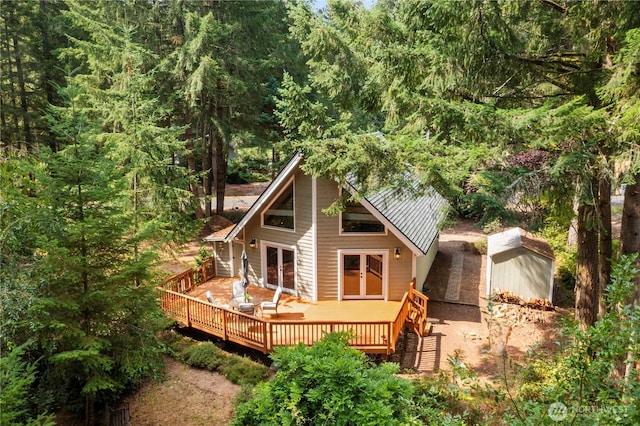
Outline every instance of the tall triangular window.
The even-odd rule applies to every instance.
[[[294,186],[292,180],[283,191],[278,196],[263,215],[263,225],[265,226],[289,229],[293,230],[295,225],[294,210]]]

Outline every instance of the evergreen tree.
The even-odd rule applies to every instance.
[[[598,309],[598,298],[608,279],[611,254],[611,233],[607,221],[611,211],[608,203],[612,158],[630,151],[615,138],[608,106],[596,93],[611,75],[610,61],[624,33],[639,24],[638,4],[613,1],[596,7],[587,3],[557,2],[435,2],[431,1],[379,2],[370,12],[350,2],[333,0],[320,18],[303,5],[292,6],[290,14],[294,23],[292,31],[309,57],[310,82],[288,82],[279,112],[289,135],[299,138],[325,138],[354,127],[358,133],[377,121],[375,111],[382,111],[387,131],[410,134],[405,159],[418,162],[418,168],[436,170],[425,174],[425,180],[448,181],[450,190],[444,193],[456,195],[458,211],[502,213],[506,199],[482,196],[471,179],[473,175],[491,177],[494,195],[501,189],[519,189],[514,195],[523,200],[531,196],[518,187],[535,174],[545,173],[545,183],[536,194],[538,204],[558,193],[557,188],[569,189],[554,201],[563,212],[577,199],[582,219],[578,222],[584,237],[579,246],[577,314],[589,325]],[[508,169],[495,174],[497,162],[507,169],[510,157],[535,150],[548,153],[545,169],[514,173]],[[578,104],[581,118],[569,109]],[[448,161],[458,156],[463,157],[451,167]],[[596,126],[586,134],[581,132],[594,122]],[[315,145],[311,140],[306,146],[312,152]],[[535,119],[523,125],[523,116]],[[314,123],[323,121],[332,131]],[[429,154],[415,154],[416,148]],[[568,181],[575,183],[573,187],[564,184]],[[545,124],[548,128],[531,126]]]
[[[100,137],[101,130],[81,101],[87,92],[81,88],[71,85],[63,91],[69,106],[52,111],[52,129],[64,141],[64,147],[55,153],[42,153],[47,165],[47,174],[37,177],[43,185],[38,196],[51,202],[47,216],[52,236],[42,233],[38,244],[41,255],[36,264],[37,275],[41,281],[41,295],[29,310],[31,327],[47,363],[45,382],[50,392],[55,388],[58,401],[74,411],[83,407],[86,424],[94,424],[96,405],[111,402],[124,391],[132,388],[160,367],[161,359],[154,332],[159,312],[152,288],[146,285],[135,285],[140,276],[141,260],[135,257],[136,236],[131,234],[131,215],[128,209],[128,180],[118,159]]]

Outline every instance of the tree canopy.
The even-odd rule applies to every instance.
[[[63,404],[82,414],[90,425],[101,408],[155,373],[161,354],[153,333],[162,323],[152,290],[158,248],[193,237],[224,204],[225,187],[231,166],[254,164],[266,175],[278,169],[280,158],[298,149],[304,153],[309,174],[341,180],[355,178],[363,195],[382,186],[400,188],[407,178],[437,188],[450,202],[458,216],[476,219],[488,232],[515,222],[564,242],[571,228],[577,232],[577,247],[569,250],[561,269],[575,282],[575,313],[584,333],[614,309],[606,303],[612,260],[640,251],[640,2],[506,1],[380,0],[368,8],[358,1],[330,0],[322,10],[313,10],[309,1],[110,1],[42,0],[38,2],[0,2],[0,186],[0,275],[3,302],[0,350],[12,353],[7,362],[19,373],[7,376],[17,394],[37,384],[36,401],[28,407],[10,402],[25,423]],[[626,184],[621,235],[612,235],[610,197],[622,184]],[[626,379],[633,377],[633,350],[628,349]],[[636,293],[628,302],[640,304],[640,277],[635,274]]]

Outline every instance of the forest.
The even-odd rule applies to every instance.
[[[320,9],[308,0],[121,0],[0,1],[0,282],[1,424],[55,424],[55,414],[62,406],[89,425],[99,424],[104,409],[161,372],[166,346],[156,337],[167,325],[153,290],[161,276],[157,268],[160,252],[195,238],[223,211],[226,184],[270,180],[294,151],[304,152],[306,172],[344,182],[348,174],[359,183],[356,198],[386,186],[402,190],[408,178],[437,189],[451,204],[450,220],[473,219],[486,233],[514,223],[545,237],[559,254],[555,282],[574,296],[574,310],[566,325],[567,345],[528,376],[536,385],[516,396],[508,390],[491,394],[501,416],[488,424],[556,424],[545,414],[548,404],[562,397],[626,409],[589,412],[575,424],[637,424],[640,418],[640,7],[640,1],[509,0],[379,0],[372,2],[330,0]],[[383,381],[403,402],[397,424],[474,424],[453,400],[465,399],[440,382],[409,390],[402,383]],[[258,387],[255,401],[239,410],[238,424],[283,424],[266,414],[270,392]],[[620,235],[611,232],[611,197],[625,187]],[[289,423],[349,423],[354,418],[293,418]],[[279,353],[281,361],[295,364],[297,354]],[[328,344],[315,352],[321,357],[337,350]],[[272,386],[287,387],[284,378]]]

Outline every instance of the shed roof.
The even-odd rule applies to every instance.
[[[211,242],[219,242],[224,241],[228,234],[233,230],[236,225],[232,224],[209,235],[203,238],[204,241]]]
[[[543,239],[536,237],[519,227],[515,227],[489,236],[487,251],[489,256],[518,248],[523,247],[540,255],[553,260],[555,257],[553,251],[548,243]]]

